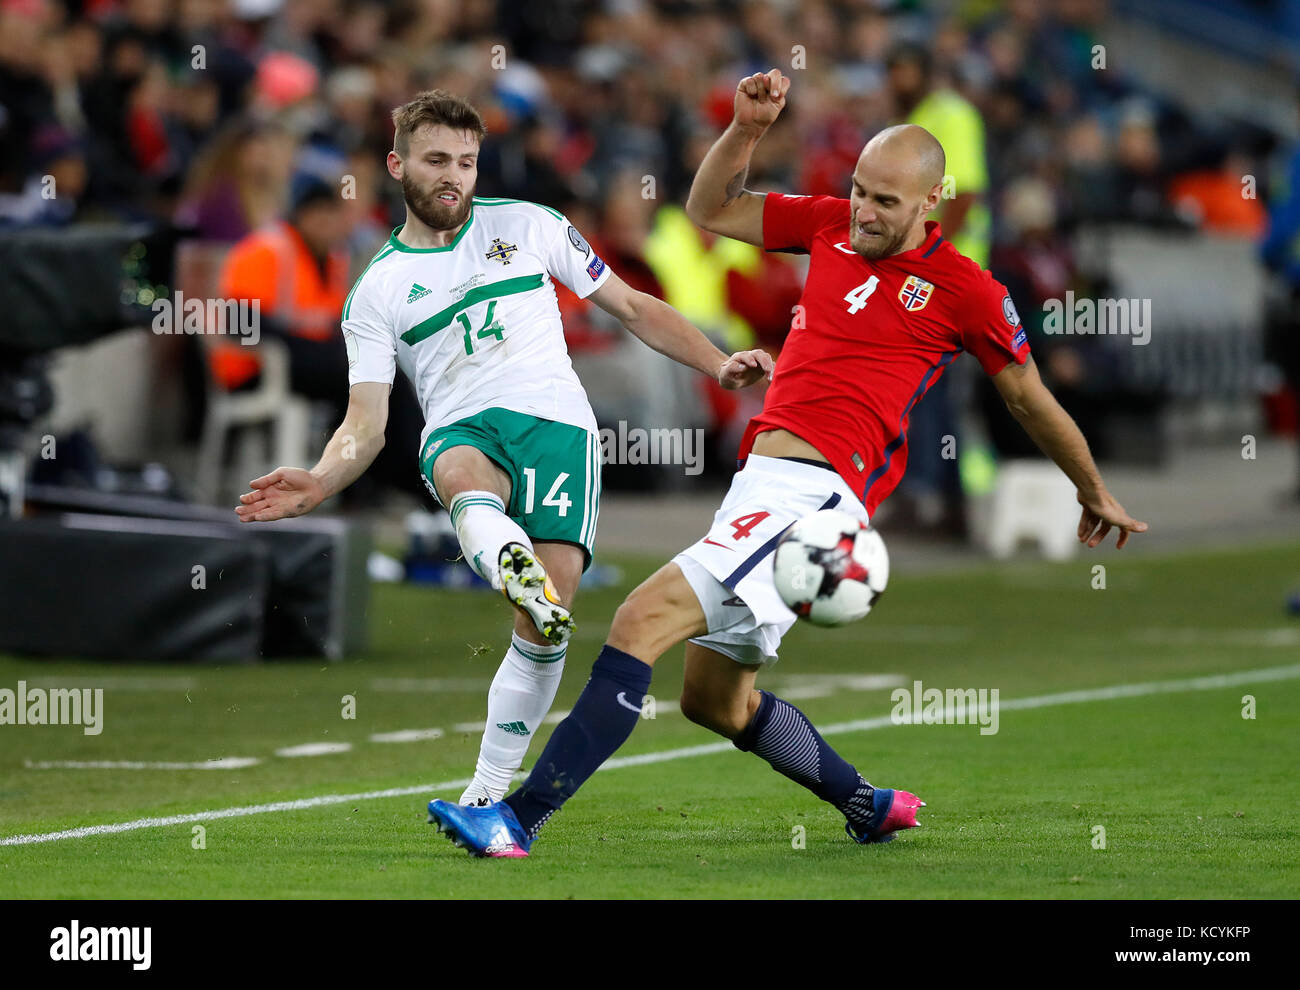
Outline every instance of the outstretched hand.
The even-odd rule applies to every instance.
[[[718,380],[724,389],[737,389],[749,386],[765,378],[770,382],[774,369],[774,362],[770,355],[762,349],[753,349],[734,353],[723,362],[718,371]]]
[[[307,470],[291,467],[280,467],[271,473],[250,482],[251,491],[241,496],[235,511],[242,522],[269,521],[299,516],[311,511],[324,500],[326,494],[320,482]]]
[[[1086,543],[1091,549],[1099,546],[1113,528],[1118,528],[1120,532],[1116,545],[1118,549],[1124,547],[1131,533],[1142,533],[1147,531],[1148,525],[1132,518],[1110,494],[1103,491],[1098,495],[1086,497],[1080,492],[1077,499],[1083,509],[1077,532],[1079,541]]]

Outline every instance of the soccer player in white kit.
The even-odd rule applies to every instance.
[[[407,217],[362,273],[345,303],[342,322],[349,362],[350,401],[347,414],[313,470],[283,467],[252,481],[236,512],[245,523],[303,515],[360,477],[383,445],[390,391],[398,365],[415,386],[426,419],[418,460],[429,491],[450,513],[467,563],[517,607],[512,642],[490,688],[487,721],[474,778],[460,803],[485,805],[503,797],[556,693],[573,624],[569,611],[581,574],[590,565],[599,508],[601,455],[596,420],[567,353],[553,278],[602,307],[650,347],[735,389],[771,376],[771,358],[758,349],[726,356],[668,304],[624,284],[561,213],[533,202],[475,197],[477,158],[486,129],[472,105],[444,91],[428,91],[394,111],[395,145],[387,158],[388,174],[402,183]]]

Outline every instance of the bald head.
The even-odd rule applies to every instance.
[[[880,258],[917,247],[925,238],[924,218],[939,203],[946,166],[944,151],[933,135],[920,126],[905,124],[883,129],[863,148],[852,175],[850,243],[854,250],[868,258]]]
[[[925,128],[912,124],[901,124],[884,129],[875,135],[863,149],[862,158],[870,156],[879,160],[893,169],[912,173],[925,189],[941,183],[946,170],[946,157],[940,142]]]

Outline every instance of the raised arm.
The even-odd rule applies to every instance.
[[[693,222],[709,231],[759,246],[763,245],[763,195],[745,189],[744,185],[754,148],[783,108],[790,83],[776,68],[766,73],[757,73],[740,81],[735,97],[733,121],[709,150],[695,175],[686,205],[686,212]]]
[[[251,491],[241,496],[236,512],[242,522],[271,521],[306,514],[326,499],[354,482],[370,465],[383,447],[391,384],[376,382],[362,382],[351,386],[348,409],[343,422],[333,435],[317,465],[310,471],[294,467],[280,467],[269,474],[250,482]]]
[[[1091,547],[1097,547],[1114,527],[1120,530],[1117,547],[1123,548],[1131,532],[1142,533],[1148,529],[1147,524],[1133,519],[1107,490],[1088,448],[1086,440],[1069,414],[1062,408],[1042,382],[1031,357],[1022,365],[1011,363],[992,378],[1008,409],[1043,452],[1054,461],[1076,486],[1078,501],[1083,508],[1078,530],[1078,539]]]

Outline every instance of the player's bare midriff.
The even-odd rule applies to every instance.
[[[753,441],[752,452],[760,456],[775,457],[795,457],[829,463],[828,459],[811,444],[786,429],[775,428],[758,434]]]

